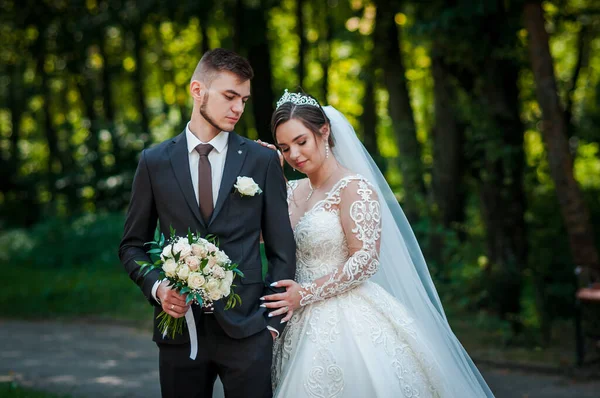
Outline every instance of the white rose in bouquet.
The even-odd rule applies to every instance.
[[[164,272],[167,277],[174,277],[176,274],[177,269],[178,265],[173,259],[169,259],[164,262],[164,263],[162,267]]]
[[[173,251],[175,254],[179,253],[179,260],[184,259],[191,254],[192,250],[191,245],[187,242],[187,238],[179,238],[179,240],[175,243],[173,247]]]
[[[207,242],[206,247],[207,252],[216,252],[218,249],[215,245],[211,243],[208,243]]]
[[[219,279],[223,279],[225,276],[225,270],[219,266],[214,266],[212,270],[213,272],[212,271],[213,276]]]
[[[164,247],[161,254],[161,259],[164,261],[166,261],[166,259],[171,257],[172,255],[172,251],[171,253],[172,247],[173,246],[169,244]]]
[[[234,277],[234,272],[229,270],[225,272],[225,276],[224,280],[230,285],[232,284]]]
[[[209,256],[208,259],[207,267],[208,267],[210,271],[209,272],[213,273],[215,268],[219,267],[218,266],[218,261],[216,257],[214,256]]]
[[[230,294],[231,290],[231,283],[228,283],[227,279],[223,279],[220,284],[220,286],[219,290],[220,290],[222,295],[224,296],[228,296]]]
[[[219,281],[215,279],[211,279],[206,283],[205,288],[206,292],[211,300],[217,300],[221,298],[221,294],[220,285]]]
[[[188,277],[187,282],[189,287],[193,289],[198,289],[202,288],[206,281],[205,277],[200,273],[198,272],[191,272]]]
[[[177,275],[180,279],[185,281],[186,280],[188,279],[190,272],[190,268],[185,264],[181,264],[183,265],[180,265],[177,271]]]
[[[203,245],[195,243],[191,245],[192,251],[192,252],[195,256],[200,257],[202,258],[206,256],[208,252],[204,245]]]
[[[194,256],[190,256],[185,259],[186,266],[187,265],[191,271],[197,271],[199,267],[200,263],[200,259],[198,257]]]
[[[222,251],[218,251],[216,254],[217,261],[220,263],[225,264],[229,264],[230,260],[228,256]]]

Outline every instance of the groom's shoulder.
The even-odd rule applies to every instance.
[[[269,159],[267,158],[272,157],[277,153],[273,150],[268,148],[250,139],[239,136],[244,142],[247,147],[249,152],[256,156],[260,158]]]
[[[155,158],[159,157],[166,152],[167,148],[176,143],[183,137],[183,133],[178,135],[170,138],[161,142],[150,147],[145,149],[144,152],[145,157]]]

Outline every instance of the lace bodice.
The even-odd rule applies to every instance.
[[[297,263],[296,279],[304,288],[301,304],[304,305],[336,295],[355,287],[373,275],[377,270],[379,263],[378,257],[381,229],[380,208],[376,193],[368,181],[360,175],[342,177],[332,188],[326,197],[301,216],[294,228]],[[288,186],[288,202],[292,199],[294,190],[298,185],[298,181],[289,181]]]

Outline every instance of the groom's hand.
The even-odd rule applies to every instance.
[[[168,314],[175,318],[179,318],[183,317],[189,308],[190,304],[186,304],[186,295],[181,295],[176,291],[170,288],[167,281],[163,281],[159,286],[156,294],[160,301],[163,310]]]

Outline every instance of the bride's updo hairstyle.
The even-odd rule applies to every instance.
[[[278,126],[290,120],[294,119],[298,120],[315,135],[319,137],[323,136],[320,130],[326,123],[330,128],[330,133],[328,139],[329,146],[334,148],[334,142],[330,122],[323,109],[315,98],[305,93],[289,93],[287,88],[279,101],[278,101],[276,109],[272,116],[271,123],[271,127],[273,138],[276,144],[276,130]]]

